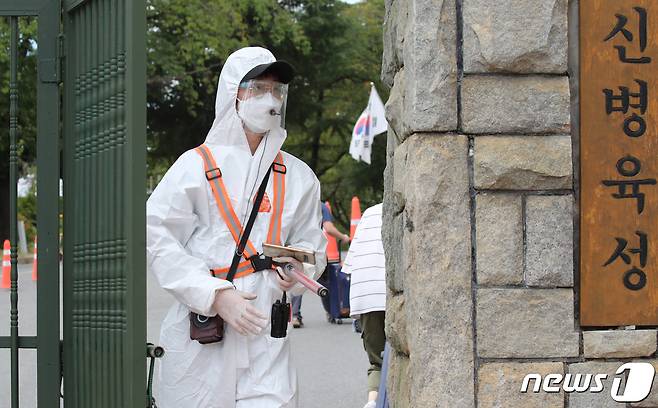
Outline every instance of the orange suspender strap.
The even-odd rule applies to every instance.
[[[221,171],[217,165],[211,152],[207,146],[203,144],[198,147],[194,150],[202,157],[204,164],[204,168],[206,177],[210,184],[220,214],[228,228],[236,244],[239,242],[243,229],[241,224],[232,206],[226,189],[222,179],[222,175]],[[244,252],[245,259],[257,254],[257,252],[252,243],[248,239]]]
[[[237,244],[243,231],[242,226],[235,213],[224,185],[221,179],[222,175],[221,171],[217,165],[211,152],[207,146],[201,145],[194,150],[203,158],[205,173],[211,187],[220,214]],[[287,169],[283,162],[282,155],[279,151],[272,166],[273,174],[273,199],[272,214],[269,227],[267,242],[277,245],[281,245],[281,226],[285,195],[285,176]],[[250,260],[239,263],[234,279],[246,276],[255,271]],[[243,255],[245,259],[258,254],[252,243],[249,239]],[[225,279],[228,274],[230,267],[210,270],[214,276]]]
[[[283,158],[281,152],[279,152],[276,157],[272,167],[273,173],[273,203],[272,212],[267,239],[267,242],[277,245],[281,245],[281,234],[282,216],[285,198],[285,181],[286,167],[283,162]]]
[[[248,275],[254,272],[254,269],[250,261],[245,261],[238,264],[237,270],[234,279],[243,277]],[[230,267],[224,268],[219,268],[211,270],[213,276],[223,279],[226,279],[229,271]]]

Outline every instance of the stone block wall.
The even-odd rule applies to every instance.
[[[622,362],[642,359],[655,362],[657,330],[612,329],[600,330],[582,329],[578,322],[577,203],[578,163],[577,116],[577,2],[564,0],[387,0],[382,78],[392,89],[386,108],[389,127],[384,206],[384,237],[387,261],[388,298],[386,332],[393,349],[387,384],[392,406],[417,408],[524,407],[595,407],[620,406],[609,397],[609,386],[604,393],[519,393],[525,374],[613,373]],[[658,407],[658,391],[646,400],[633,406]]]

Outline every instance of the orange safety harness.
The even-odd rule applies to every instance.
[[[243,227],[234,210],[222,179],[222,173],[207,145],[203,144],[194,149],[203,158],[205,174],[213,193],[220,216],[224,221],[237,245],[243,233]],[[281,228],[285,194],[285,179],[286,169],[281,152],[278,152],[272,165],[273,179],[273,188],[272,213],[266,242],[281,246]],[[248,239],[242,257],[246,260],[238,264],[235,278],[244,277],[258,270],[254,261],[259,259],[259,254],[252,242]],[[211,269],[213,276],[226,279],[230,267]]]

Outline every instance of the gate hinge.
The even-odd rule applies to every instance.
[[[63,50],[64,52],[63,43],[63,35],[59,34],[57,41],[57,46],[55,58],[43,58],[39,60],[39,78],[41,82],[48,83],[61,84],[63,76],[63,57],[64,59]]]
[[[58,83],[62,84],[64,77],[64,71],[65,63],[64,65],[65,57],[65,50],[66,52],[65,43],[65,36],[62,32],[58,36],[57,64],[58,76]]]

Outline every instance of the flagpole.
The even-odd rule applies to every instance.
[[[371,88],[368,100],[368,112],[366,122],[366,133],[363,143],[364,141],[364,145],[362,151],[364,153],[366,148],[365,144],[366,140],[367,141],[369,147],[370,143],[370,138],[371,116],[371,99],[373,83],[372,81],[370,82]]]
[[[371,89],[369,94],[368,105],[368,111],[366,131],[367,131],[366,138],[368,144],[367,149],[371,150],[372,140],[370,139],[370,135],[372,131],[372,96],[374,88],[374,82],[370,81]],[[365,145],[364,148],[362,151],[365,151]]]

